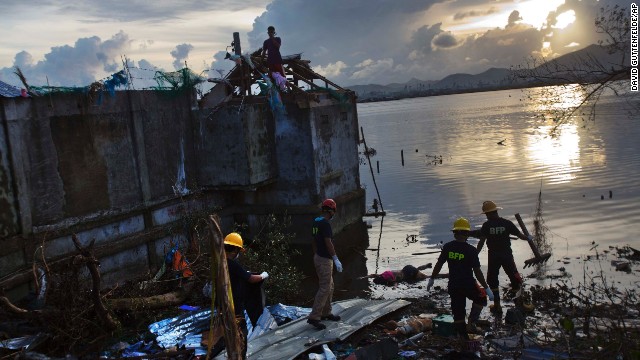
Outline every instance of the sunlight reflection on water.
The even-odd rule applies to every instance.
[[[556,136],[549,136],[553,126],[542,126],[536,129],[536,133],[530,137],[529,144],[527,148],[527,154],[532,162],[539,164],[542,177],[547,178],[550,183],[560,184],[568,182],[576,178],[576,172],[581,171],[580,162],[580,137],[577,130],[577,125],[573,124],[565,124],[556,129]]]
[[[411,255],[436,249],[451,238],[450,227],[455,218],[465,215],[476,228],[486,220],[480,212],[482,201],[492,199],[505,209],[499,214],[515,222],[513,214],[520,213],[531,230],[539,192],[542,192],[543,217],[550,231],[547,235],[552,242],[553,255],[546,268],[554,271],[564,266],[578,281],[587,269],[602,267],[607,273],[615,275],[621,286],[638,286],[638,271],[630,274],[612,272],[610,247],[629,245],[640,248],[636,233],[640,222],[640,190],[637,183],[640,172],[640,129],[623,108],[623,101],[611,96],[601,99],[596,122],[584,123],[577,117],[558,127],[554,137],[548,135],[556,123],[538,118],[534,112],[545,100],[535,103],[524,100],[520,90],[420,98],[358,105],[359,118],[368,146],[376,149],[377,155],[372,159],[381,169],[375,174],[386,216],[381,231],[379,219],[365,218],[373,225],[369,232],[371,248],[376,248],[380,236],[380,251],[367,251],[367,266],[370,273],[399,268],[407,264],[418,266],[436,260],[437,255]],[[511,241],[520,271],[525,260],[533,256],[525,241]],[[367,203],[372,204],[375,192],[368,164],[361,166],[361,181],[367,192]],[[583,261],[588,255],[594,255],[596,251],[603,255],[603,264]],[[580,101],[579,94],[556,106],[570,107]],[[416,235],[417,243],[406,243],[406,235]],[[481,261],[486,271],[486,250],[482,250]],[[440,155],[442,163],[431,161]],[[477,240],[469,239],[474,246]]]

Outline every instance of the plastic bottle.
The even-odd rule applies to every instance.
[[[415,334],[426,330],[431,329],[432,325],[431,319],[411,318],[406,320],[403,326],[399,327],[398,329],[402,334],[407,335]]]
[[[337,358],[327,345],[328,344],[323,344],[322,346],[326,360],[337,360]]]

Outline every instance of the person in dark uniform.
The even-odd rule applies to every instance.
[[[494,303],[490,308],[491,312],[497,314],[502,314],[502,310],[500,301],[499,282],[499,270],[502,267],[509,278],[513,289],[518,290],[521,286],[523,281],[515,263],[511,246],[510,234],[527,241],[528,237],[521,232],[512,221],[499,217],[497,209],[503,209],[499,207],[492,201],[484,201],[482,207],[482,212],[486,215],[487,219],[483,224],[480,230],[475,230],[469,235],[480,239],[477,248],[479,254],[486,240],[488,249],[488,256],[487,281],[494,294]]]
[[[457,218],[452,229],[455,240],[447,243],[443,247],[427,286],[428,292],[434,284],[434,279],[439,273],[444,263],[447,263],[449,270],[448,292],[451,300],[451,309],[454,320],[454,326],[458,334],[465,340],[469,340],[465,319],[466,311],[466,298],[470,299],[473,303],[469,316],[469,323],[473,328],[479,318],[481,311],[487,304],[487,296],[493,301],[493,293],[486,282],[480,266],[480,262],[476,248],[466,242],[470,231],[470,225],[468,220],[464,218]],[[476,279],[480,283],[481,287],[477,284]]]
[[[336,213],[337,207],[334,199],[325,199],[322,204],[322,215],[314,219],[312,230],[314,254],[314,263],[319,283],[319,287],[314,299],[312,310],[308,317],[307,322],[320,330],[327,328],[320,320],[339,321],[341,317],[333,314],[331,305],[334,287],[332,275],[334,263],[338,272],[342,272],[342,265],[336,254],[333,243],[333,235],[330,221]]]
[[[245,270],[237,260],[241,252],[245,251],[243,244],[243,240],[240,234],[233,232],[224,237],[224,246],[227,262],[234,306],[235,316],[243,337],[243,359],[246,358],[247,345],[246,342],[248,331],[244,313],[246,306],[246,287],[250,284],[255,284],[265,280],[269,277],[268,272],[263,272],[259,275],[253,274]],[[213,355],[221,351],[224,346],[224,339],[221,338],[212,350]]]

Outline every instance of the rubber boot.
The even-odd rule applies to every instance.
[[[465,340],[469,340],[469,336],[467,332],[466,325],[464,321],[455,321],[453,325],[454,325],[454,328],[460,337]]]
[[[500,302],[500,296],[499,287],[495,289],[491,289],[494,294],[494,303],[490,308],[490,312],[497,315],[502,314],[502,310]]]
[[[483,306],[474,304],[472,304],[471,310],[468,318],[468,322],[471,324],[475,324],[479,320],[481,312],[483,308]]]

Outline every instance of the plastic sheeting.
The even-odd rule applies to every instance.
[[[281,325],[290,321],[305,317],[309,315],[311,311],[311,308],[307,308],[292,306],[284,305],[279,303],[279,304],[268,306],[269,311],[275,319],[278,325]]]
[[[194,337],[197,336],[197,346],[200,346],[200,334],[209,328],[209,321],[211,313],[211,309],[204,309],[199,311],[189,312],[179,316],[162,320],[148,326],[150,332],[156,335],[156,341],[161,347],[168,348],[176,345],[181,346],[189,344],[188,348],[192,348],[195,341]]]
[[[28,350],[34,347],[42,341],[47,338],[47,335],[40,333],[39,334],[20,337],[3,340],[0,340],[0,348],[12,350]]]
[[[209,323],[211,312],[209,308],[196,311],[191,311],[176,317],[165,319],[152,324],[148,328],[150,332],[156,336],[156,341],[158,345],[165,349],[175,346],[196,349],[196,356],[203,351],[206,355],[206,348],[201,346],[201,333],[209,329]],[[259,318],[254,329],[245,311],[245,316],[249,333],[248,340],[250,341],[260,335],[274,329],[278,326],[275,316],[283,321],[294,320],[307,315],[310,313],[310,309],[279,304],[264,308],[263,313]],[[127,349],[133,352],[142,345],[140,344],[135,344]]]

